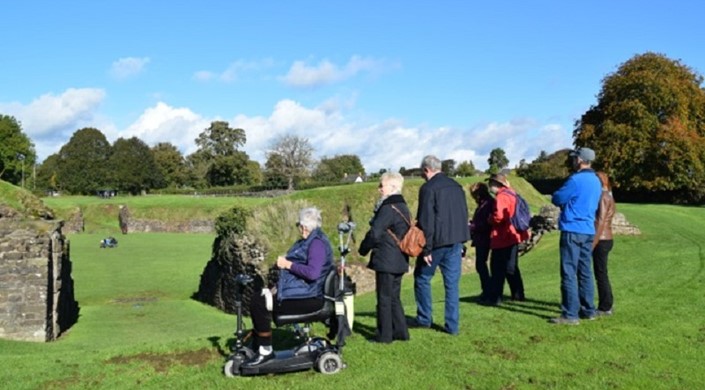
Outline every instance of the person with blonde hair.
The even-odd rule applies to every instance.
[[[615,202],[612,193],[609,178],[606,173],[601,171],[596,173],[602,185],[602,191],[595,221],[595,235],[593,241],[593,260],[594,274],[596,281],[598,297],[598,303],[596,313],[597,316],[608,316],[612,314],[613,296],[608,274],[608,256],[613,246],[612,222],[615,212]]]
[[[405,235],[409,228],[411,217],[408,207],[401,193],[404,180],[400,173],[388,172],[381,176],[378,188],[380,197],[374,208],[374,214],[370,222],[370,228],[360,245],[359,254],[365,256],[371,252],[368,268],[375,270],[375,281],[377,304],[376,308],[377,322],[376,335],[371,341],[383,343],[390,343],[395,340],[404,341],[409,339],[409,335],[404,310],[400,299],[402,278],[409,268],[407,255],[402,252],[397,242]]]

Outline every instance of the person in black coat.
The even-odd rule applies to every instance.
[[[368,267],[375,271],[376,276],[377,320],[377,329],[376,336],[372,341],[384,343],[390,343],[394,340],[409,340],[409,335],[405,315],[400,296],[402,277],[409,269],[408,256],[401,251],[397,242],[405,235],[408,230],[411,219],[409,210],[401,193],[403,185],[403,178],[399,173],[387,172],[380,177],[379,191],[381,196],[375,207],[374,214],[370,222],[371,227],[360,245],[359,254],[365,257],[370,251],[372,252]]]
[[[416,318],[411,322],[412,326],[428,328],[432,325],[432,308],[431,281],[437,268],[441,269],[445,291],[444,330],[451,335],[457,335],[459,331],[459,285],[462,268],[462,245],[471,238],[468,226],[468,212],[465,193],[460,184],[447,176],[441,171],[442,163],[436,156],[428,155],[422,160],[421,169],[426,182],[419,188],[418,208],[417,215],[419,228],[423,230],[427,242],[421,256],[417,258],[414,274],[414,286],[417,309]]]

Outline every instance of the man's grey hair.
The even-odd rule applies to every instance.
[[[404,179],[402,175],[396,172],[386,172],[381,175],[380,179],[380,183],[386,183],[390,185],[393,189],[393,193],[397,194],[401,193],[403,187]]]
[[[299,216],[299,224],[307,229],[309,232],[321,227],[322,223],[321,211],[318,208],[312,207],[300,209]]]
[[[422,170],[426,168],[434,172],[439,171],[442,169],[442,164],[441,160],[437,157],[433,155],[426,155],[422,160],[420,168]]]

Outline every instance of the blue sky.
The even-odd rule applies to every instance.
[[[431,1],[260,1],[256,2],[222,1],[28,1],[4,3],[0,27],[0,113],[16,117],[35,144],[40,159],[57,152],[76,130],[87,126],[99,128],[112,142],[119,137],[137,136],[149,144],[172,142],[185,154],[195,151],[194,139],[214,120],[225,120],[246,130],[248,140],[244,150],[260,163],[276,135],[293,134],[308,138],[318,157],[347,153],[358,154],[368,171],[416,167],[425,154],[435,154],[443,159],[472,160],[478,168],[486,168],[489,151],[501,146],[514,166],[521,159],[533,160],[542,149],[548,152],[571,146],[573,123],[595,102],[603,78],[636,54],[653,51],[680,61],[702,75],[705,71],[705,51],[703,47],[705,2],[695,1]]]

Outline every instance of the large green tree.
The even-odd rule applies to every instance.
[[[508,166],[509,162],[505,152],[502,148],[494,148],[490,153],[488,160],[489,167],[488,169],[488,173],[491,174],[497,173]]]
[[[36,174],[36,187],[38,191],[42,192],[50,190],[55,191],[60,190],[58,178],[59,166],[59,154],[53,154],[49,156],[38,166]]]
[[[229,186],[237,184],[254,184],[256,179],[253,175],[256,174],[252,169],[248,155],[245,152],[239,151],[231,155],[223,156],[216,156],[211,162],[206,173],[207,181],[210,186]]]
[[[469,160],[459,163],[455,171],[456,175],[463,177],[467,177],[474,176],[476,172],[476,169],[472,161]]]
[[[59,185],[63,190],[73,194],[94,194],[96,190],[105,187],[109,182],[110,171],[108,162],[112,148],[105,136],[100,130],[93,128],[84,128],[75,132],[67,143],[59,151],[58,169]]]
[[[338,182],[343,179],[347,175],[365,175],[365,170],[358,155],[345,154],[343,155],[337,155],[333,157],[322,157],[313,172],[313,178],[318,181],[325,182]]]
[[[111,182],[119,191],[128,192],[131,194],[136,195],[154,188],[159,188],[163,186],[163,177],[155,161],[151,150],[148,145],[137,137],[133,137],[128,139],[120,138],[116,140],[112,147],[112,152],[108,162],[110,169],[109,175]]]
[[[616,186],[627,192],[640,193],[649,192],[667,194],[675,201],[691,202],[704,200],[705,196],[705,105],[705,93],[702,88],[703,77],[679,61],[672,60],[661,54],[645,53],[634,57],[621,65],[616,72],[604,78],[602,88],[597,97],[597,104],[593,106],[575,123],[574,138],[575,146],[587,146],[596,150],[597,157],[595,166],[606,171],[612,178]]]
[[[309,143],[308,139],[293,135],[288,134],[276,137],[271,143],[269,151],[267,153],[267,161],[277,155],[281,162],[274,168],[278,169],[277,173],[281,175],[287,179],[287,188],[290,190],[294,189],[294,182],[298,179],[304,178],[310,175],[310,169],[313,162],[313,148]]]
[[[36,155],[33,143],[23,132],[20,123],[13,116],[0,115],[0,178],[11,183],[18,185],[23,185],[36,161]]]
[[[246,135],[244,130],[239,128],[231,128],[228,122],[224,121],[213,121],[211,125],[202,132],[195,141],[200,150],[204,152],[213,158],[220,156],[233,156],[246,142]]]
[[[541,151],[538,157],[530,163],[526,164],[520,164],[520,167],[516,170],[518,175],[530,181],[535,180],[558,179],[565,179],[571,172],[571,167],[567,163],[569,159],[568,155],[571,149],[562,149],[549,155],[545,151]]]
[[[164,179],[164,185],[168,187],[180,187],[186,184],[188,179],[188,175],[185,158],[175,145],[167,142],[160,142],[151,149],[158,169]]]
[[[213,121],[210,126],[201,133],[195,141],[199,149],[187,158],[196,186],[200,185],[201,177],[205,177],[208,186],[226,186],[236,184],[251,184],[256,182],[248,154],[238,149],[246,143],[246,135],[244,130],[239,128],[231,128],[227,121]]]
[[[442,163],[441,171],[448,176],[455,176],[456,172],[456,161],[453,159],[446,159],[448,160],[443,160]]]

